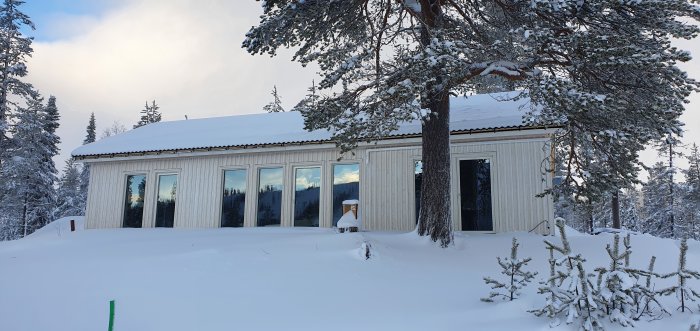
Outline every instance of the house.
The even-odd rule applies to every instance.
[[[90,165],[90,182],[85,228],[152,227],[172,227],[197,228],[274,226],[333,227],[341,216],[342,200],[359,199],[359,213],[365,230],[411,231],[416,225],[422,172],[420,122],[406,123],[390,136],[375,143],[360,144],[352,155],[341,155],[326,130],[304,131],[302,116],[296,112],[245,115],[154,123],[77,148],[72,154],[74,158]],[[550,233],[548,224],[553,218],[553,204],[550,198],[535,197],[551,184],[551,175],[548,171],[552,128],[525,124],[522,120],[527,100],[501,101],[506,95],[492,94],[453,99],[451,103],[451,205],[455,230],[484,232],[531,231]]]

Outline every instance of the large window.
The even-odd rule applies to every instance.
[[[459,160],[459,169],[461,217],[462,231],[493,231],[491,196],[491,188],[490,161],[486,159],[479,159],[475,160]]]
[[[333,226],[336,226],[338,221],[342,215],[342,203],[344,200],[355,199],[359,199],[359,164],[338,164],[333,166],[333,211],[332,218]]]
[[[224,227],[243,227],[244,223],[245,200],[246,190],[246,177],[247,173],[246,170],[224,170],[223,198],[222,201],[221,226]]]
[[[142,227],[143,219],[144,203],[146,179],[146,175],[128,175],[126,183],[125,202],[123,218],[123,227],[132,228],[138,228]]]
[[[320,195],[321,167],[312,167],[310,168],[297,168],[295,171],[295,184],[294,207],[294,226],[315,227],[319,227]]]
[[[423,170],[422,161],[414,161],[414,190],[415,196],[414,194],[415,204],[415,218],[416,224],[418,224],[420,212],[420,201],[422,186],[422,176]]]
[[[155,224],[156,227],[173,227],[174,223],[177,183],[177,175],[174,174],[158,175],[158,185],[157,200]]]
[[[283,168],[263,168],[259,169],[258,184],[257,224],[257,226],[281,226],[281,220],[282,199],[283,183]]]

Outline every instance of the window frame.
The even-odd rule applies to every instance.
[[[288,218],[285,209],[285,203],[288,199],[287,187],[288,185],[287,172],[289,167],[284,163],[277,164],[266,164],[256,165],[254,168],[255,174],[254,172],[253,186],[255,193],[253,204],[252,223],[252,227],[258,227],[258,216],[260,188],[260,173],[262,169],[282,169],[282,193],[280,203],[281,204],[280,211],[280,222],[279,227],[284,227],[288,226],[287,221]]]
[[[181,188],[180,185],[180,178],[181,178],[179,169],[170,169],[168,170],[158,170],[154,171],[154,175],[156,183],[152,194],[154,198],[153,201],[153,207],[152,216],[151,227],[156,228],[157,206],[158,200],[158,196],[160,184],[160,176],[167,175],[175,175],[177,184],[176,191],[175,207],[173,219],[173,228],[177,227],[178,213],[178,202],[179,192]]]
[[[490,164],[491,192],[492,225],[493,229],[490,231],[468,231],[468,233],[479,234],[491,234],[497,232],[498,225],[500,218],[500,207],[496,198],[498,191],[498,180],[496,168],[497,159],[496,152],[477,152],[473,153],[465,153],[453,154],[451,158],[451,189],[454,194],[451,194],[452,217],[453,225],[453,229],[457,231],[466,231],[462,229],[460,176],[459,162],[463,160],[488,160]]]
[[[417,211],[419,202],[416,202],[415,196],[416,196],[417,189],[415,181],[415,164],[418,162],[422,162],[422,156],[416,156],[409,159],[410,163],[409,162],[410,168],[410,183],[408,186],[410,189],[410,199],[412,202],[412,207],[411,211],[412,215],[411,219],[415,220],[415,225],[416,227],[418,222],[418,218]]]
[[[122,173],[122,178],[121,197],[121,217],[120,228],[125,228],[126,210],[126,194],[128,179],[129,176],[144,176],[145,178],[144,198],[142,215],[141,226],[140,228],[145,228],[148,220],[146,218],[147,215],[146,210],[147,205],[149,182],[149,171],[130,171]]]
[[[291,183],[290,187],[291,191],[290,218],[291,222],[290,227],[298,227],[295,225],[296,191],[296,175],[297,169],[318,168],[320,172],[319,203],[319,223],[318,228],[324,227],[324,206],[325,202],[324,195],[325,184],[324,167],[323,163],[316,162],[312,163],[296,163],[291,165]]]
[[[363,190],[362,181],[363,183],[363,174],[364,170],[363,163],[363,159],[354,159],[348,160],[334,162],[330,162],[329,167],[329,193],[328,192],[329,200],[329,222],[327,223],[330,228],[337,227],[332,223],[334,222],[333,215],[333,204],[335,171],[335,166],[340,165],[358,165],[358,195],[357,200],[362,202]],[[360,206],[358,207],[359,211],[358,215],[360,219],[364,219],[364,209],[360,203]]]
[[[250,170],[248,166],[224,166],[219,168],[219,181],[218,202],[219,200],[217,212],[218,226],[220,228],[225,228],[222,226],[223,206],[223,201],[224,197],[223,193],[225,186],[225,171],[231,171],[242,170],[246,172],[245,179],[246,177],[246,196],[244,202],[244,214],[243,227],[250,227],[249,218],[250,213],[249,208],[250,210],[249,202],[251,198],[250,196],[251,176]],[[258,222],[254,222],[254,226],[255,224]]]

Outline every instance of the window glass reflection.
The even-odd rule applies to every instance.
[[[319,227],[320,194],[321,167],[314,167],[312,168],[297,168],[295,171],[295,185],[294,208],[294,226]]]
[[[128,175],[127,179],[125,197],[125,204],[123,218],[123,227],[130,228],[142,228],[145,191],[146,179],[146,175]]]
[[[168,175],[158,175],[158,188],[155,227],[173,227],[174,223],[177,183],[177,175],[172,174]]]
[[[283,168],[263,168],[259,170],[258,183],[257,225],[258,226],[279,226],[281,223],[281,216],[283,180]]]
[[[246,182],[247,170],[226,170],[224,173],[224,177],[221,220],[221,227],[243,227],[244,223],[245,202],[246,188]]]
[[[333,198],[333,211],[332,218],[333,226],[336,226],[338,221],[342,215],[342,203],[344,200],[355,199],[359,199],[359,164],[338,164],[333,166],[333,190],[332,194]]]

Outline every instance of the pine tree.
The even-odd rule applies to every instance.
[[[483,298],[480,300],[487,302],[493,302],[494,298],[501,297],[507,300],[512,301],[520,295],[520,291],[530,283],[537,274],[537,272],[532,272],[521,270],[532,260],[531,258],[519,259],[517,255],[518,244],[516,238],[513,238],[510,258],[505,258],[497,257],[498,264],[504,269],[500,272],[509,279],[504,283],[489,277],[484,277],[485,282],[492,287],[492,290],[501,289],[505,290],[506,294],[495,291],[490,293],[488,298]]]
[[[81,190],[81,173],[77,165],[74,160],[70,159],[66,161],[66,163],[59,181],[57,192],[57,206],[54,215],[55,220],[66,216],[77,216],[84,215],[85,203]]]
[[[273,95],[273,100],[269,104],[265,105],[263,109],[268,113],[279,112],[283,112],[285,111],[281,104],[281,101],[275,84],[271,93],[272,97]]]
[[[687,308],[687,300],[695,301],[700,298],[700,293],[689,286],[688,280],[695,279],[700,279],[700,272],[693,270],[687,268],[687,261],[686,256],[688,248],[687,241],[686,239],[682,239],[680,243],[680,250],[678,268],[675,272],[663,275],[660,277],[665,279],[675,277],[678,281],[677,285],[666,288],[659,291],[659,294],[666,295],[676,294],[676,296],[680,301],[680,311],[684,313]]]
[[[446,247],[453,239],[450,210],[449,94],[465,95],[482,87],[484,76],[498,76],[510,82],[514,89],[525,89],[537,111],[529,113],[528,119],[537,123],[557,123],[565,127],[556,142],[571,146],[572,179],[584,171],[595,172],[576,166],[583,160],[577,152],[581,142],[592,145],[605,176],[589,187],[606,192],[633,181],[638,170],[636,155],[649,140],[663,132],[680,132],[679,116],[688,97],[697,84],[675,65],[690,60],[688,53],[671,46],[670,37],[692,39],[700,30],[697,26],[677,23],[680,16],[698,18],[695,6],[687,0],[653,1],[510,1],[486,0],[464,1],[382,1],[269,0],[264,2],[260,23],[248,32],[242,45],[251,53],[276,55],[279,48],[296,47],[294,59],[304,65],[318,62],[322,79],[318,88],[325,92],[314,109],[303,112],[307,129],[329,128],[342,150],[347,153],[360,142],[387,136],[403,122],[420,119],[422,124],[423,168],[421,212],[416,233],[429,236]]]
[[[672,191],[668,188],[676,186],[669,181],[673,177],[669,175],[669,169],[667,165],[661,162],[658,162],[649,169],[649,178],[642,188],[644,195],[644,218],[641,230],[646,233],[661,237],[665,237],[670,238],[674,236],[674,230],[672,224],[672,215],[674,215],[675,204],[669,193]]]
[[[594,292],[583,265],[585,259],[579,254],[574,254],[572,250],[565,231],[565,220],[557,218],[554,223],[559,232],[562,244],[557,245],[547,240],[545,242],[550,255],[549,261],[550,265],[550,277],[543,283],[538,292],[547,296],[545,307],[528,311],[538,316],[544,316],[554,319],[556,324],[563,317],[567,325],[580,318],[580,329],[588,331],[602,330],[601,315],[596,302],[600,301]],[[555,252],[560,254],[560,258],[555,258]]]
[[[18,9],[25,1],[15,0],[4,0],[0,7],[0,164],[6,160],[2,152],[8,150],[7,140],[10,139],[7,135],[10,125],[9,118],[12,114],[13,108],[17,106],[16,100],[31,97],[32,91],[31,85],[20,80],[27,75],[26,61],[33,51],[31,44],[33,39],[22,34],[21,30],[27,28],[34,30],[34,26],[29,17]]]
[[[28,101],[27,107],[19,107],[16,116],[16,121],[11,130],[12,135],[9,144],[8,155],[10,156],[2,166],[4,180],[2,184],[5,192],[2,203],[5,213],[15,220],[13,227],[20,228],[19,235],[25,236],[40,227],[50,222],[55,203],[55,197],[54,184],[56,179],[55,169],[52,162],[46,162],[56,153],[52,143],[57,140],[55,135],[47,132],[46,128],[50,126],[47,122],[41,98],[37,96]]]
[[[153,100],[151,106],[146,102],[145,108],[141,111],[141,115],[140,119],[136,125],[134,125],[134,129],[148,124],[159,122],[161,121],[161,114],[158,110],[159,108],[156,104],[155,100]]]
[[[598,290],[599,294],[597,297],[601,305],[605,306],[611,321],[619,324],[623,326],[628,326],[633,325],[634,316],[633,314],[634,298],[637,293],[635,285],[635,274],[630,274],[629,261],[631,253],[630,246],[630,235],[626,236],[624,242],[625,251],[620,251],[620,236],[615,233],[613,245],[607,245],[606,250],[610,259],[610,264],[608,268],[597,268],[598,276]]]

